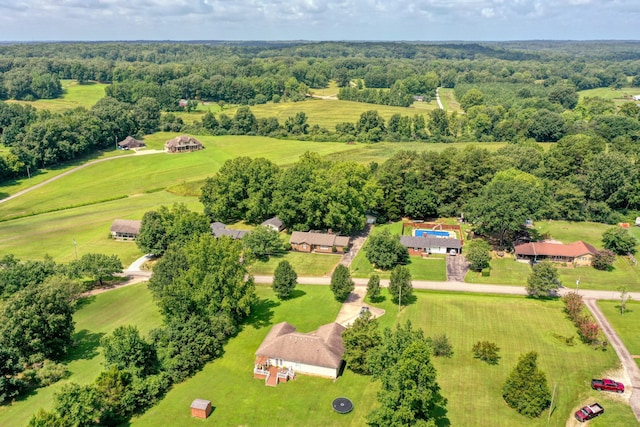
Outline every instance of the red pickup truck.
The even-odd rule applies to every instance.
[[[582,408],[575,413],[576,418],[579,422],[583,422],[594,418],[604,413],[604,408],[597,403],[592,404]]]
[[[592,389],[596,390],[613,391],[619,393],[624,393],[625,389],[624,384],[615,381],[610,379],[592,379],[591,384]]]

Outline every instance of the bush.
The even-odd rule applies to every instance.
[[[615,255],[612,251],[607,249],[600,250],[595,253],[592,261],[592,265],[595,269],[604,271],[608,271],[612,270],[612,265],[615,260]]]
[[[468,244],[465,257],[470,263],[470,269],[473,271],[483,271],[489,267],[489,263],[491,259],[490,249],[489,245],[486,241],[479,239],[473,239]]]
[[[49,360],[45,360],[42,367],[36,371],[36,377],[38,381],[41,386],[47,386],[52,384],[64,378],[69,374],[69,371],[64,363],[56,363]]]
[[[482,278],[483,277],[489,277],[491,269],[489,268],[483,268],[481,271]]]
[[[474,354],[474,357],[479,359],[491,365],[497,365],[499,361],[500,357],[497,353],[501,350],[495,343],[487,341],[479,341],[473,345],[472,350]]]
[[[602,240],[605,248],[610,250],[616,254],[621,255],[625,255],[628,253],[635,253],[636,251],[635,247],[637,242],[635,238],[629,234],[628,230],[615,226],[605,230],[602,236]]]
[[[434,356],[439,357],[445,357],[450,358],[453,354],[453,348],[446,334],[434,336],[431,340],[431,344]]]

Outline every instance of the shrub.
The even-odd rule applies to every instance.
[[[479,359],[489,364],[494,365],[498,364],[500,357],[498,353],[500,349],[495,343],[487,341],[479,341],[473,345],[472,350],[474,353],[474,357]]]
[[[611,250],[607,249],[600,250],[595,253],[592,261],[592,265],[595,269],[605,271],[609,271],[612,269],[612,265],[615,260],[615,254]]]
[[[489,277],[491,269],[489,268],[483,268],[481,271],[482,278],[483,277]]]
[[[446,334],[434,336],[431,340],[431,344],[434,356],[439,357],[445,357],[450,358],[453,354],[453,348]]]
[[[539,370],[537,366],[537,352],[530,352],[521,356],[519,361],[507,379],[503,387],[503,398],[507,404],[521,414],[530,417],[538,417],[542,412],[550,404],[550,392],[548,388],[546,377],[543,371]]]

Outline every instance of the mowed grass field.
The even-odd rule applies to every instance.
[[[75,327],[74,341],[76,345],[69,353],[65,361],[71,376],[48,387],[38,389],[33,393],[11,405],[0,406],[0,426],[25,426],[32,415],[40,408],[51,409],[54,394],[61,389],[62,385],[71,382],[86,384],[93,382],[103,367],[103,359],[99,342],[102,337],[112,332],[116,327],[130,324],[136,326],[144,337],[150,330],[161,326],[160,314],[146,285],[142,283],[121,288],[81,300],[78,309],[74,315]]]
[[[61,80],[61,85],[63,89],[63,94],[61,98],[53,99],[43,99],[35,101],[8,101],[22,104],[31,105],[39,110],[48,110],[54,113],[59,113],[79,107],[83,107],[89,109],[98,102],[97,101],[105,96],[105,88],[107,84],[92,82],[81,84],[74,80]]]
[[[429,103],[422,102],[413,104],[420,104],[419,108],[414,106],[408,107],[397,107],[348,101],[320,99],[311,98],[301,102],[292,102],[270,103],[251,106],[251,112],[258,118],[276,117],[282,125],[288,117],[293,117],[299,112],[304,112],[310,125],[318,125],[331,131],[335,130],[335,125],[342,122],[356,123],[359,119],[361,114],[370,110],[377,110],[381,117],[387,120],[394,114],[412,117],[416,114],[426,114],[429,110],[438,108],[435,99]],[[229,108],[223,112],[231,117],[235,114],[235,109]]]
[[[301,253],[290,251],[280,256],[271,256],[269,260],[265,261],[255,261],[249,268],[249,272],[254,275],[273,275],[278,264],[282,261],[288,261],[294,268],[299,276],[309,276],[313,277],[326,276],[330,276],[333,269],[341,259],[341,255],[308,253]]]
[[[403,308],[399,316],[397,307],[387,300],[378,305],[386,309],[386,314],[380,318],[381,326],[391,326],[410,319],[414,327],[422,328],[427,336],[446,333],[454,346],[454,356],[450,359],[433,358],[443,395],[448,399],[447,414],[452,426],[547,426],[547,411],[534,421],[521,416],[506,406],[501,397],[501,386],[522,352],[533,350],[539,352],[539,365],[545,371],[550,387],[557,383],[554,409],[548,426],[564,426],[576,408],[594,397],[588,383],[592,377],[617,367],[617,359],[613,351],[597,351],[581,344],[569,348],[554,337],[554,333],[566,336],[576,335],[575,328],[563,315],[561,302],[534,301],[523,298],[423,292],[417,291],[415,304]],[[327,286],[298,286],[295,299],[278,302],[269,287],[260,286],[256,289],[260,300],[256,311],[242,331],[226,345],[223,357],[209,364],[199,373],[185,382],[174,387],[159,404],[131,422],[132,426],[157,426],[169,419],[174,426],[208,425],[227,426],[366,426],[365,416],[375,407],[379,383],[348,371],[336,381],[299,375],[296,380],[273,388],[266,387],[263,380],[252,379],[254,353],[272,325],[285,320],[305,333],[335,319],[339,308]],[[629,407],[623,403],[599,395],[599,401],[606,406],[607,414],[591,425],[634,425],[634,418]],[[501,349],[499,366],[490,366],[473,358],[471,346],[479,340],[495,341]],[[206,421],[190,418],[189,405],[195,397],[212,400],[214,411]],[[354,412],[340,417],[331,408],[331,401],[338,396],[348,396],[354,403]]]
[[[444,110],[448,112],[452,112],[457,111],[455,112],[463,113],[462,109],[455,97],[454,90],[453,88],[444,88],[440,87],[439,92],[440,100],[443,105]]]
[[[580,288],[587,289],[616,291],[620,285],[626,285],[629,291],[640,291],[640,266],[634,265],[628,258],[617,256],[612,271],[600,271],[590,267],[564,267],[558,265],[559,278],[563,286],[571,288],[575,286],[577,280],[580,280]],[[557,221],[540,221],[535,224],[535,229],[541,236],[567,243],[582,240],[593,245],[597,248],[602,249],[602,233],[612,226],[609,225],[589,222],[579,222]],[[468,272],[464,280],[471,283],[482,283],[526,286],[526,281],[531,271],[530,264],[516,262],[511,254],[506,254],[502,257],[492,256],[490,277],[483,277],[480,273]],[[637,235],[640,230],[630,229],[632,234]]]

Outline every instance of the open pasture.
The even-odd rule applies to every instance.
[[[43,99],[35,101],[8,101],[32,106],[39,110],[48,110],[54,113],[59,113],[79,107],[83,107],[89,109],[105,96],[105,88],[108,84],[93,82],[89,82],[81,84],[74,80],[61,80],[61,84],[63,89],[63,93],[62,97],[55,99]]]
[[[143,336],[147,336],[151,329],[161,326],[160,314],[145,283],[140,283],[80,300],[78,309],[74,315],[75,331],[74,339],[77,344],[69,353],[65,360],[71,376],[48,387],[38,389],[33,393],[11,405],[0,406],[0,426],[25,426],[32,415],[40,408],[50,409],[53,401],[53,396],[65,383],[74,382],[81,384],[91,383],[102,369],[103,358],[99,342],[103,336],[110,333],[117,327],[130,324],[135,325]]]
[[[334,131],[336,123],[345,122],[356,123],[362,113],[371,110],[376,110],[386,121],[394,114],[398,114],[411,117],[416,114],[426,114],[428,109],[437,109],[437,104],[435,100],[428,103],[421,102],[421,108],[411,107],[398,107],[364,103],[359,102],[321,99],[308,99],[302,102],[290,102],[272,103],[250,106],[251,110],[257,118],[276,117],[282,125],[288,117],[293,117],[299,112],[305,112],[309,125],[316,125]],[[228,108],[223,112],[230,116],[235,115],[235,109]]]

